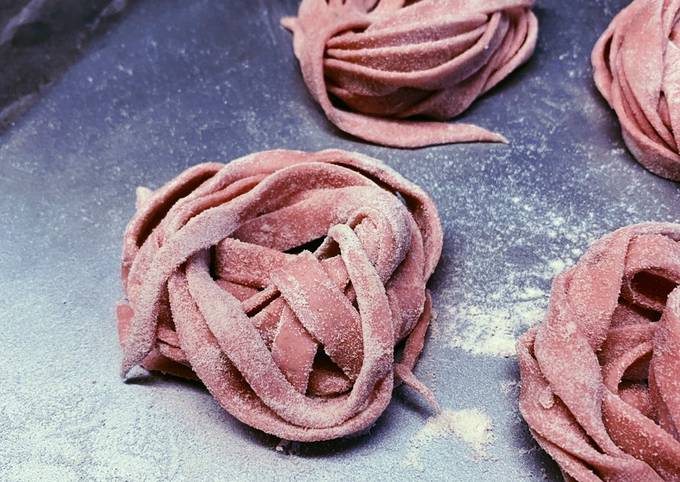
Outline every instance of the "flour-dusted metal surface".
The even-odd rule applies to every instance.
[[[626,1],[541,1],[536,9],[540,24],[539,48],[530,63],[473,106],[464,119],[498,131],[510,138],[510,145],[451,145],[411,151],[394,150],[359,143],[334,130],[308,96],[293,57],[289,34],[279,27],[279,17],[296,11],[296,2],[140,0],[121,21],[89,48],[82,59],[15,125],[0,136],[0,383],[0,479],[7,480],[408,480],[560,480],[556,466],[535,446],[517,412],[517,359],[506,356],[513,337],[537,319],[547,303],[551,275],[572,262],[593,239],[619,226],[645,220],[677,221],[680,215],[680,197],[675,184],[651,175],[633,161],[622,144],[616,120],[592,86],[589,55],[596,38]],[[494,439],[485,457],[479,457],[453,435],[415,446],[412,441],[429,415],[424,403],[403,387],[396,391],[392,404],[370,433],[351,439],[297,447],[295,455],[275,452],[277,440],[244,426],[224,412],[201,386],[155,375],[125,385],[118,377],[120,355],[114,325],[114,307],[121,294],[118,272],[122,232],[134,206],[135,186],[157,187],[191,164],[206,160],[227,161],[251,152],[278,147],[311,150],[334,147],[357,151],[382,159],[430,192],[439,206],[446,232],[444,254],[431,286],[438,314],[416,374],[433,388],[445,409],[477,408],[492,418]],[[426,469],[409,462],[415,455]]]

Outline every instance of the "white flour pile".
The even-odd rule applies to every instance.
[[[424,465],[422,459],[422,450],[436,440],[446,439],[456,437],[465,443],[470,449],[474,458],[480,459],[488,457],[487,449],[493,440],[492,421],[486,413],[476,408],[455,410],[448,409],[444,410],[438,415],[430,418],[422,428],[411,438],[404,465],[411,469],[424,470]]]

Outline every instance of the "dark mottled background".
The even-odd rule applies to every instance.
[[[2,68],[0,76],[0,130],[4,128],[38,100],[42,91],[51,85],[83,52],[91,39],[108,28],[112,20],[116,20],[128,4],[128,0],[0,0],[0,64]]]

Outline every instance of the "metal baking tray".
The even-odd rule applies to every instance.
[[[558,469],[533,442],[517,411],[518,364],[509,351],[513,338],[542,317],[554,273],[573,262],[592,240],[620,226],[647,220],[678,221],[680,198],[676,184],[650,174],[634,161],[622,143],[616,118],[594,88],[589,58],[595,40],[626,0],[542,0],[535,9],[540,21],[539,45],[533,58],[464,114],[463,119],[503,133],[511,144],[448,145],[417,150],[396,150],[360,143],[333,128],[307,93],[292,51],[290,34],[279,26],[279,17],[296,13],[297,1],[142,0],[132,3],[116,23],[99,36],[28,112],[0,135],[0,378],[0,479],[39,480],[293,480],[560,480]],[[226,413],[200,385],[160,376],[145,377],[124,385],[118,375],[120,356],[114,323],[114,307],[120,297],[119,262],[123,229],[134,210],[134,188],[139,185],[157,187],[191,164],[208,160],[228,161],[248,153],[272,148],[353,150],[379,158],[428,191],[438,204],[445,228],[444,254],[430,285],[438,315],[415,373],[434,390],[443,407],[450,410],[477,408],[491,418],[493,438],[482,455],[453,434],[428,439],[418,436],[430,414],[424,402],[404,387],[397,390],[388,409],[369,433],[340,441],[293,446],[292,453],[275,451],[278,440],[242,425]]]

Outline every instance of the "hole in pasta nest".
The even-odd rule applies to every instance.
[[[343,35],[346,34],[357,34],[365,32],[368,27],[368,24],[364,27],[356,26],[352,28],[348,28],[341,30],[334,34],[334,37],[338,37]]]
[[[622,378],[622,383],[647,383],[650,363],[652,354],[648,353],[634,361],[626,370]]]
[[[312,371],[310,375],[307,391],[308,395],[323,397],[333,397],[349,391],[352,387],[352,383],[342,371],[328,356],[324,351],[323,347],[319,347],[313,363]]]
[[[404,118],[403,114],[433,95],[432,93],[408,87],[400,87],[390,94],[385,96],[374,96],[362,95],[355,93],[346,93],[341,90],[337,91],[333,90],[334,85],[331,81],[329,84],[329,97],[333,105],[341,110],[360,112],[367,115],[399,119]],[[425,121],[434,119],[445,120],[445,117],[422,114],[418,114],[405,117],[409,119]]]
[[[676,16],[675,23],[671,31],[670,39],[674,44],[680,48],[680,16]]]
[[[210,249],[210,261],[209,270],[211,278],[214,280],[220,279],[219,278],[217,263],[218,256],[217,255],[217,247],[213,245]]]
[[[647,271],[643,271],[638,273],[634,276],[631,284],[634,290],[644,296],[656,302],[664,304],[666,303],[668,295],[676,288],[677,284],[667,278],[655,273]]]
[[[352,301],[352,305],[357,312],[361,312],[360,311],[357,298],[355,296]],[[351,288],[351,282],[348,286],[348,292]]]
[[[288,254],[299,254],[304,251],[309,251],[313,253],[322,245],[326,238],[325,237],[321,237],[316,239],[309,241],[303,244],[289,249],[285,251]]]
[[[646,308],[632,303],[628,300],[622,297],[620,297],[618,301],[619,305],[624,305],[626,310],[629,310],[638,315],[646,319],[651,322],[658,322],[662,316],[661,312],[651,309]],[[628,324],[631,322],[625,320],[621,323],[622,320],[618,320],[617,325],[624,324]]]

